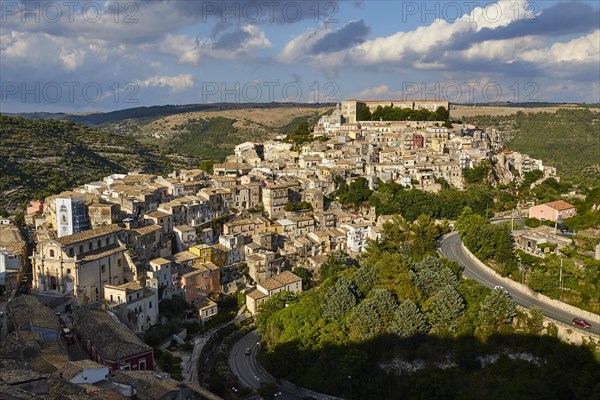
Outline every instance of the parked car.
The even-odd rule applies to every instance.
[[[246,348],[245,353],[245,355],[249,355],[251,354],[251,350],[250,348]]]
[[[500,290],[507,294],[508,295],[509,293],[507,289],[506,289],[502,286],[497,285],[497,286],[494,287],[494,290]]]
[[[584,319],[578,318],[574,318],[572,322],[575,325],[582,327],[586,329],[591,329],[591,324],[590,324],[586,321]]]

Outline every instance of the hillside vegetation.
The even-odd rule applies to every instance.
[[[130,171],[138,171],[148,173],[167,173],[177,166],[190,167],[197,164],[193,158],[169,154],[158,147],[140,143],[137,139],[112,134],[105,131],[79,125],[69,121],[47,120],[36,120],[0,115],[0,156],[3,161],[0,165],[0,208],[9,211],[17,211],[27,200],[40,199],[97,179],[112,173],[124,173]]]
[[[294,106],[240,108],[182,113],[149,120],[124,120],[103,126],[111,132],[134,137],[146,143],[150,143],[170,148],[175,151],[198,156],[202,158],[222,161],[228,155],[233,154],[234,147],[238,144],[248,141],[259,142],[292,132],[301,121],[309,121],[311,126],[316,123],[320,116],[331,109],[327,107],[306,107]]]
[[[486,128],[496,128],[506,137],[506,145],[509,149],[528,154],[532,157],[542,159],[544,163],[556,167],[559,175],[569,181],[594,186],[600,184],[600,112],[595,109],[560,109],[553,113],[544,112],[538,113],[530,113],[518,112],[514,115],[502,116],[478,115],[480,116],[465,117],[462,121]]]
[[[358,262],[341,253],[332,253],[321,269],[322,282],[318,287],[296,295],[289,292],[278,293],[259,307],[256,324],[263,338],[259,360],[273,374],[314,390],[354,399],[591,399],[600,395],[600,367],[596,344],[580,347],[561,343],[556,337],[557,327],[551,324],[544,328],[542,314],[535,310],[528,314],[519,312],[513,299],[501,289],[491,291],[472,280],[463,278],[456,263],[435,257],[435,239],[439,233],[430,217],[422,216],[406,231],[401,220],[384,224],[381,241],[370,244],[368,253]]]

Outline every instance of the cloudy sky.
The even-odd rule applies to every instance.
[[[267,102],[271,101],[334,102],[349,98],[445,99],[452,102],[511,101],[537,101],[600,102],[600,13],[597,1],[566,2],[513,0],[489,1],[426,1],[320,0],[298,1],[282,0],[206,1],[202,0],[70,1],[0,0],[0,112],[48,111],[104,111],[149,105],[215,102]]]

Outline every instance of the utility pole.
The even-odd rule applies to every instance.
[[[559,286],[561,290],[561,301],[562,299],[564,287],[562,283],[563,265],[563,258],[561,252],[559,256],[560,258],[560,267],[559,282]]]
[[[514,230],[514,209],[513,207],[511,214],[511,232],[515,231]]]

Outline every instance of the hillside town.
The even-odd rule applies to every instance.
[[[541,170],[543,178],[556,177],[556,169],[526,155],[503,150],[502,136],[494,130],[488,132],[469,125],[449,126],[442,121],[357,121],[362,107],[388,106],[433,111],[450,108],[445,101],[369,101],[349,100],[337,105],[331,114],[320,118],[306,143],[295,143],[282,137],[259,143],[248,142],[237,145],[234,153],[208,171],[203,169],[177,170],[166,176],[135,172],[109,175],[98,181],[43,199],[32,199],[25,215],[26,229],[19,229],[10,218],[2,221],[0,247],[0,282],[3,297],[9,300],[2,321],[0,352],[3,365],[13,367],[13,373],[0,372],[0,397],[16,391],[35,394],[70,393],[67,398],[109,398],[107,392],[118,392],[117,398],[130,398],[136,391],[138,398],[157,399],[167,398],[214,399],[209,391],[187,380],[177,382],[159,370],[152,348],[141,339],[145,331],[161,323],[158,304],[165,299],[182,298],[194,312],[188,317],[204,323],[219,314],[218,296],[240,293],[245,297],[245,314],[255,315],[260,305],[280,291],[302,292],[304,279],[292,271],[300,266],[318,282],[320,267],[331,252],[342,251],[354,256],[366,251],[367,242],[378,238],[386,218],[378,217],[373,208],[345,208],[334,199],[337,188],[362,176],[373,191],[383,182],[395,182],[407,188],[436,192],[446,183],[458,189],[465,188],[464,171],[492,161],[497,167],[500,182],[518,182],[528,171]],[[565,202],[533,207],[530,216],[556,220],[553,209],[565,218],[575,215],[576,209]],[[516,245],[539,253],[537,244],[547,239],[520,231]],[[71,346],[78,345],[85,354],[73,357]]]

